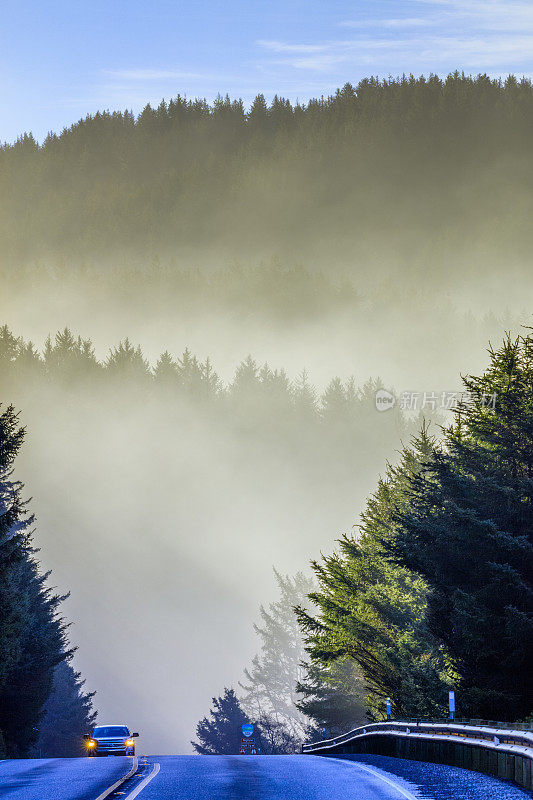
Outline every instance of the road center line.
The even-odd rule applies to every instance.
[[[151,773],[142,780],[124,799],[125,800],[133,800],[157,774],[160,769],[160,764],[156,762],[153,766]]]
[[[99,795],[95,800],[104,800],[116,789],[133,775],[137,771],[138,765],[138,757],[134,755],[132,766],[128,773],[121,778]]]

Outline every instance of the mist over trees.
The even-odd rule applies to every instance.
[[[136,118],[131,112],[104,111],[83,119],[38,145],[29,132],[0,150],[0,237],[3,243],[3,262],[8,264],[66,259],[71,270],[94,258],[108,263],[102,273],[113,271],[113,260],[180,253],[198,263],[211,249],[230,258],[256,258],[277,253],[286,258],[344,266],[359,274],[386,262],[401,270],[401,277],[430,275],[434,286],[448,281],[452,271],[459,278],[466,265],[480,275],[483,266],[506,264],[508,270],[522,271],[532,246],[529,222],[533,201],[528,178],[533,155],[530,132],[533,115],[533,89],[530,81],[510,76],[504,81],[482,75],[472,78],[456,72],[446,77],[365,78],[356,87],[348,83],[331,96],[295,105],[277,95],[269,104],[260,93],[246,112],[241,100],[220,96],[211,106],[204,100],[175,97],[153,109],[149,104]]]
[[[4,322],[41,344],[48,332],[67,326],[91,337],[98,351],[128,334],[147,350],[179,352],[184,343],[204,359],[208,353],[225,379],[248,351],[271,363],[281,351],[283,365],[289,372],[306,365],[316,382],[357,372],[359,382],[376,373],[397,384],[402,376],[413,386],[437,372],[443,383],[454,379],[459,359],[473,371],[480,365],[463,360],[481,352],[486,342],[526,321],[524,284],[529,274],[531,192],[527,179],[532,90],[529,82],[457,75],[365,81],[344,87],[332,96],[293,106],[278,97],[270,103],[260,96],[248,112],[239,101],[220,97],[214,104],[177,97],[134,116],[129,112],[104,112],[82,120],[38,146],[29,136],[0,150],[0,274],[6,307]],[[333,363],[329,373],[320,365]]]
[[[456,424],[445,430],[443,444],[427,423],[389,466],[368,501],[357,533],[343,535],[338,553],[313,562],[318,590],[299,574],[292,579],[277,573],[279,599],[261,610],[262,622],[257,628],[262,648],[246,673],[239,709],[259,724],[272,752],[287,752],[312,729],[338,733],[366,718],[383,718],[386,697],[391,696],[395,716],[439,717],[450,685],[457,689],[464,715],[514,719],[528,706],[527,654],[530,643],[530,544],[528,540],[528,410],[530,339],[527,335],[491,354],[491,365],[480,378],[465,378],[465,397],[499,397],[495,407],[480,402],[461,405]],[[0,381],[8,397],[32,391],[28,409],[58,399],[74,424],[80,413],[86,423],[104,410],[123,416],[126,404],[137,431],[155,413],[167,440],[173,425],[180,434],[188,426],[208,437],[223,435],[222,453],[243,445],[243,465],[268,495],[278,480],[279,469],[292,470],[305,481],[305,497],[313,485],[321,501],[337,504],[342,494],[351,507],[351,488],[361,475],[361,453],[366,476],[374,459],[376,474],[402,440],[407,443],[422,423],[397,408],[385,414],[376,413],[373,396],[382,383],[371,380],[361,387],[334,377],[321,394],[316,391],[305,372],[292,381],[282,369],[259,366],[250,355],[238,367],[230,384],[221,381],[209,359],[200,362],[187,348],[179,358],[166,350],[152,367],[139,347],[126,339],[110,349],[106,360],[97,360],[91,343],[66,329],[47,341],[42,352],[4,327],[0,331]],[[511,658],[518,678],[509,689],[504,688]],[[305,640],[304,653],[294,614],[296,605]],[[179,442],[185,458],[195,451]]]
[[[307,596],[315,586],[313,580],[299,572],[293,577],[274,571],[278,592],[278,599],[266,607],[260,606],[261,625],[253,624],[260,643],[260,652],[254,656],[251,666],[245,669],[245,680],[239,683],[244,693],[240,701],[250,718],[259,722],[264,732],[264,736],[272,739],[272,728],[278,735],[283,731],[285,739],[284,745],[277,748],[283,752],[296,752],[307,737],[310,721],[297,707],[297,684],[303,674],[302,663],[304,656],[303,642],[293,608],[308,603]]]
[[[454,75],[366,80],[304,105],[259,95],[247,111],[240,100],[220,96],[213,105],[179,96],[141,113],[100,112],[37,144],[29,133],[0,148],[0,272],[5,326],[0,327],[0,398],[22,410],[32,436],[31,453],[19,455],[40,523],[35,539],[61,590],[49,592],[23,526],[15,538],[4,528],[0,595],[15,616],[0,617],[0,727],[11,755],[33,746],[67,754],[52,728],[80,730],[92,720],[91,696],[65,657],[65,632],[57,615],[61,596],[75,586],[67,607],[83,643],[83,670],[106,712],[132,703],[155,751],[185,746],[213,688],[236,686],[243,665],[250,662],[243,699],[227,688],[199,727],[197,744],[207,752],[235,752],[233,725],[249,713],[261,727],[263,752],[288,752],[303,735],[335,735],[369,718],[382,719],[387,695],[396,715],[440,715],[449,686],[458,689],[458,713],[507,718],[525,716],[530,625],[529,437],[530,337],[492,353],[491,367],[465,390],[493,389],[505,399],[495,409],[464,407],[455,424],[441,433],[439,413],[426,405],[423,419],[399,406],[377,414],[377,389],[454,390],[459,367],[476,374],[485,345],[525,321],[530,286],[533,87],[530,81]],[[156,618],[162,630],[179,627],[181,637],[154,637],[151,650],[139,652],[135,633]],[[16,689],[26,691],[19,731],[4,722]],[[32,646],[50,655],[31,687],[28,682]],[[4,483],[29,526],[18,484],[6,474]],[[251,639],[251,616],[263,600],[258,646]],[[312,558],[316,585],[310,588],[297,574]],[[279,565],[277,601],[268,578],[272,562]],[[134,586],[139,596],[134,610],[122,602]],[[343,530],[336,553],[319,558]],[[40,740],[33,729],[46,701]],[[517,682],[504,685],[510,658]],[[28,636],[35,623],[48,641]],[[105,616],[110,603],[117,609],[114,621]],[[204,655],[206,640],[218,663]],[[181,689],[169,700],[169,683]],[[299,606],[300,634],[292,606]]]
[[[355,661],[349,660],[321,670],[315,663],[305,663],[304,637],[300,629],[298,617],[304,607],[310,607],[316,585],[314,579],[300,572],[293,576],[283,575],[274,568],[278,597],[266,607],[260,606],[261,624],[253,624],[260,649],[244,672],[245,679],[239,682],[241,692],[239,697],[232,691],[225,690],[224,698],[214,698],[210,721],[205,718],[197,726],[197,732],[202,741],[201,745],[194,744],[195,749],[208,747],[211,753],[218,752],[216,748],[225,746],[229,718],[236,719],[242,711],[254,725],[261,752],[269,754],[287,754],[299,752],[305,740],[322,737],[325,731],[333,736],[365,720],[364,697],[366,690]]]
[[[370,380],[358,387],[353,378],[344,381],[337,377],[332,378],[322,393],[318,393],[305,370],[292,381],[283,368],[272,368],[267,364],[260,365],[250,355],[239,364],[230,383],[222,382],[208,357],[203,363],[186,348],[180,358],[164,351],[152,368],[138,346],[125,339],[110,349],[108,357],[103,361],[97,360],[91,341],[75,335],[67,328],[57,333],[54,339],[48,338],[41,354],[32,343],[14,335],[6,325],[0,329],[0,383],[4,395],[18,397],[24,395],[29,389],[44,396],[55,389],[61,390],[63,400],[70,394],[86,398],[92,391],[111,406],[122,392],[128,394],[134,385],[137,399],[165,406],[172,413],[189,405],[217,425],[230,427],[237,433],[255,436],[267,445],[268,438],[275,432],[281,446],[291,438],[299,444],[300,452],[295,454],[298,459],[304,457],[305,449],[322,450],[324,458],[331,459],[324,446],[326,441],[335,449],[335,458],[352,458],[346,437],[360,449],[375,437],[395,439],[413,429],[413,421],[397,409],[384,416],[376,416],[374,401],[376,391],[383,386],[379,378]],[[338,462],[337,471],[343,468]]]
[[[100,719],[120,702],[136,708],[135,727],[151,732],[155,714],[162,727],[159,749],[166,749],[171,722],[179,716],[179,748],[185,748],[205,702],[205,690],[223,669],[224,684],[236,686],[248,657],[253,657],[251,627],[254,611],[263,598],[269,614],[271,563],[282,558],[287,568],[303,566],[327,538],[353,519],[353,508],[389,453],[417,424],[397,408],[384,415],[375,410],[375,392],[382,382],[333,379],[320,391],[305,370],[294,377],[247,357],[239,364],[231,381],[222,381],[210,359],[199,359],[187,348],[179,356],[169,348],[149,363],[139,346],[126,339],[109,349],[107,357],[97,358],[91,342],[64,328],[40,349],[4,326],[0,331],[0,383],[2,395],[23,403],[33,445],[24,469],[40,507],[42,546],[62,588],[75,588],[69,601],[69,617],[76,620],[76,639],[83,644],[82,672],[97,690]],[[156,638],[151,649],[138,653],[136,631],[156,618],[164,629],[179,625],[183,636],[196,644],[183,653],[181,639]],[[261,720],[269,749],[294,748],[294,735],[272,714]],[[117,649],[117,624],[121,629],[120,654],[133,667],[117,681],[113,659],[95,660],[91,654]],[[187,697],[167,695],[168,681],[187,686]],[[205,658],[206,634],[221,657],[213,664]],[[162,677],[146,688],[141,675],[156,669]],[[291,609],[278,609],[292,630],[298,630]],[[135,611],[119,599],[131,595],[135,586]],[[211,677],[190,685],[190,676],[201,671]],[[250,595],[244,575],[252,576],[255,592]],[[118,609],[111,620],[106,612],[110,602]],[[51,461],[58,466],[54,474],[46,467]],[[302,591],[289,602],[302,603]]]

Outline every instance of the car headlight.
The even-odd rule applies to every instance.
[[[128,747],[130,747],[134,745],[134,741],[133,738],[132,738],[125,740],[125,745]]]
[[[87,743],[87,747],[92,748],[96,746],[96,744],[97,744],[95,740],[88,740]]]

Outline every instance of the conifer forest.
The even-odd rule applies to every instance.
[[[252,719],[263,754],[300,753],[302,744],[386,718],[388,697],[396,719],[445,718],[450,689],[456,692],[458,717],[516,723],[533,719],[533,330],[531,326],[533,227],[533,85],[528,78],[456,73],[363,79],[304,101],[258,93],[251,102],[223,93],[213,101],[178,94],[137,111],[101,109],[39,139],[28,130],[0,147],[0,758],[82,756],[84,736],[95,723],[124,718],[131,709],[152,753],[238,753],[241,725]]]

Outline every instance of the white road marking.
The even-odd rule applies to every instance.
[[[421,800],[420,796],[415,795],[395,782],[379,772],[367,766],[354,761],[353,763],[363,770],[370,773],[392,787],[407,800]]]
[[[101,793],[95,800],[104,800],[114,791],[122,784],[127,780],[137,771],[138,765],[138,758],[135,756],[133,756],[133,763],[131,768],[126,775],[125,775]]]
[[[138,795],[152,779],[156,776],[160,769],[160,764],[156,762],[153,766],[152,772],[142,780],[140,784],[132,790],[132,792],[125,797],[124,800],[132,800],[138,796]]]

